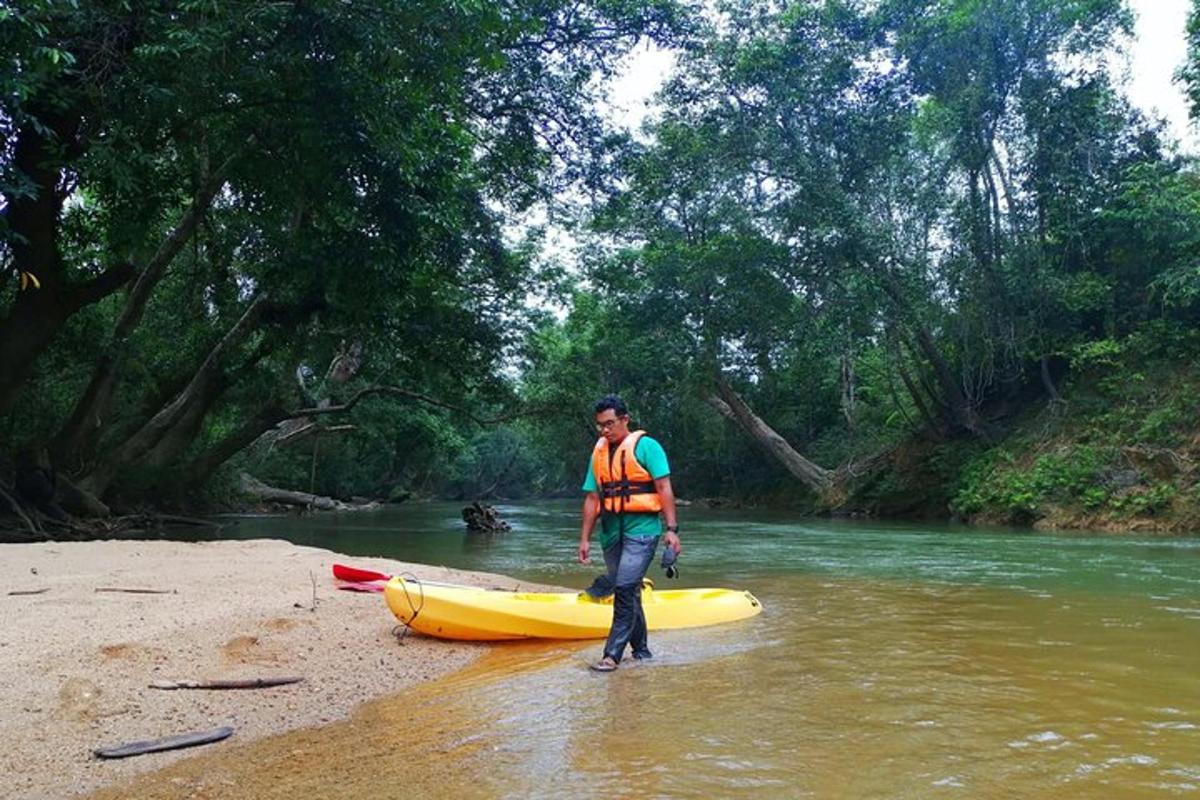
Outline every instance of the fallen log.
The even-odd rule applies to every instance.
[[[219,741],[229,737],[234,731],[233,727],[226,726],[206,731],[164,737],[157,739],[131,742],[113,746],[97,748],[93,752],[98,758],[111,759],[123,758],[142,754],[190,747]]]
[[[246,473],[241,474],[241,487],[243,492],[254,499],[321,510],[332,511],[368,510],[376,508],[381,504],[375,502],[359,505],[345,503],[334,498],[326,497],[299,491],[287,490],[270,486]]]
[[[303,681],[303,677],[297,676],[288,676],[284,677],[260,677],[256,678],[194,681],[187,680],[175,681],[162,680],[149,683],[149,688],[164,690],[189,689],[222,690],[267,688],[277,686],[293,684]]]

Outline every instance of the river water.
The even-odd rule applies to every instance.
[[[685,508],[680,580],[669,582],[653,567],[658,587],[728,586],[755,592],[766,610],[752,621],[705,629],[651,633],[656,660],[600,676],[585,668],[599,653],[599,643],[518,643],[498,646],[459,675],[374,703],[347,723],[282,736],[190,762],[139,785],[138,796],[174,796],[189,769],[199,769],[215,796],[320,797],[351,793],[410,797],[1079,798],[1200,797],[1200,539],[1059,535],[858,521],[801,520],[780,513]],[[337,551],[510,574],[525,579],[582,588],[599,570],[573,564],[579,514],[575,504],[499,506],[515,530],[491,536],[464,534],[456,505],[422,504],[371,514],[243,521],[227,536],[284,538]]]

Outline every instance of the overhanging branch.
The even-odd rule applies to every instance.
[[[393,386],[373,386],[361,389],[348,401],[342,404],[300,409],[286,415],[283,420],[350,412],[361,400],[377,395],[387,395],[423,403],[439,408],[461,414],[479,425],[492,425],[540,413],[545,409],[540,407],[489,418],[481,418],[461,407],[421,393]]]

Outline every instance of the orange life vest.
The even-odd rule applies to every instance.
[[[617,447],[610,460],[608,440],[601,436],[594,449],[592,464],[603,511],[607,513],[659,513],[662,509],[662,503],[656,491],[654,480],[650,474],[636,459],[635,452],[637,444],[646,432],[638,430],[630,433]]]

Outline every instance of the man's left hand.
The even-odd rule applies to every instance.
[[[674,532],[668,531],[665,535],[664,540],[665,546],[672,548],[677,556],[681,553],[681,544],[678,535]]]

